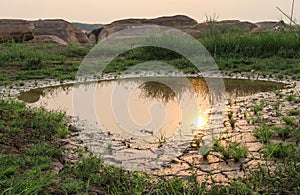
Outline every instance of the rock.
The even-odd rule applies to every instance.
[[[229,31],[234,29],[235,28],[239,28],[243,30],[248,30],[250,31],[258,26],[249,22],[242,22],[238,20],[225,20],[223,21],[218,21],[211,23],[206,22],[204,23],[200,23],[190,28],[184,29],[183,30],[191,35],[196,38],[204,37],[206,34],[210,32],[213,27],[216,32],[217,32],[221,30],[227,30]]]
[[[176,28],[185,28],[188,26],[193,26],[197,24],[197,21],[186,16],[181,15],[177,15],[175,16],[171,16],[161,17],[153,19],[128,19],[116,21],[110,24],[106,25],[103,26],[103,29],[101,29],[98,35],[98,41],[102,40],[112,34],[116,32],[136,26],[146,25],[150,25],[150,24],[154,25],[158,25],[171,27]]]
[[[81,30],[80,30],[76,28],[75,29],[75,35],[77,39],[79,44],[82,45],[90,45],[90,42],[87,34]]]
[[[48,43],[52,43],[60,45],[68,45],[68,43],[62,39],[54,35],[39,35],[34,37],[36,38],[32,41],[41,42]]]
[[[171,27],[175,28],[187,26],[193,26],[198,24],[199,23],[195,20],[186,16],[182,15],[178,15],[174,16],[171,16],[161,17],[153,19],[145,20],[144,21],[145,24],[154,24],[158,25]]]
[[[68,127],[69,131],[74,132],[80,132],[81,130],[77,127],[73,125],[70,124]]]
[[[3,42],[13,41],[18,42],[32,40],[34,37],[34,25],[30,22],[24,20],[4,19],[0,19],[0,43]]]
[[[78,44],[79,42],[76,36],[75,29],[72,24],[66,21],[59,19],[56,19],[52,20],[42,20],[34,21],[35,30],[35,34],[38,35],[54,35],[60,38],[66,42],[69,43],[73,43]]]
[[[252,30],[254,31],[252,32],[257,32],[271,30],[277,30],[279,28],[285,28],[287,25],[282,21],[277,22],[271,21],[265,21],[261,22],[258,22],[254,24],[258,26]]]
[[[257,27],[255,24],[248,22],[242,22],[238,20],[230,20],[218,21],[211,23],[206,22],[198,24],[195,20],[186,16],[180,15],[175,16],[160,17],[153,19],[128,19],[116,21],[110,24],[105,25],[101,28],[96,30],[89,35],[93,34],[98,37],[98,40],[102,40],[107,37],[116,32],[136,26],[147,25],[151,25],[150,24],[170,27],[172,28],[176,28],[185,32],[191,35],[196,38],[203,37],[210,30],[213,25],[216,31],[225,30],[223,29],[231,30],[235,28],[239,28],[247,30],[251,30]]]
[[[53,167],[51,171],[51,172],[55,174],[59,174],[64,167],[64,165],[60,162],[58,161],[60,160],[54,159],[52,162],[52,167]]]
[[[97,36],[94,34],[90,34],[88,38],[91,45],[95,45],[97,42]]]
[[[98,37],[100,33],[103,29],[103,27],[102,27],[95,29],[91,31],[88,35],[88,37],[91,43],[97,43],[98,41]]]

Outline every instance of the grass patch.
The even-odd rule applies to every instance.
[[[272,132],[270,127],[268,125],[264,124],[263,125],[254,129],[253,134],[253,135],[261,140],[264,144],[268,143],[272,136],[273,136],[273,132]]]
[[[271,143],[267,145],[266,146],[266,147],[260,152],[269,158],[275,158],[289,160],[299,161],[300,159],[300,149],[295,143],[291,143],[282,142],[278,143]]]
[[[236,161],[238,161],[246,157],[248,152],[248,148],[244,145],[239,144],[241,143],[233,142],[229,142],[224,146],[218,142],[214,145],[216,146],[216,150],[222,154],[225,160],[226,159],[232,158]]]

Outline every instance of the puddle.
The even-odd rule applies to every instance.
[[[211,136],[208,132],[213,122],[213,117],[211,93],[205,79],[201,78],[165,78],[154,78],[124,79],[97,82],[85,84],[67,85],[62,86],[36,89],[20,94],[19,99],[35,106],[42,106],[50,110],[60,109],[71,115],[78,115],[81,120],[76,125],[83,130],[80,134],[83,141],[88,144],[94,153],[101,155],[105,162],[130,170],[150,171],[159,169],[173,159],[183,154],[190,145],[196,135]],[[270,82],[228,79],[224,79],[226,94],[220,94],[215,91],[216,97],[224,95],[228,98],[246,96],[261,92],[265,92],[282,88],[283,84]]]

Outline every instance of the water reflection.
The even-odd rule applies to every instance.
[[[199,131],[205,132],[211,120],[213,122],[212,105],[224,95],[222,90],[218,90],[220,86],[216,85],[212,78],[208,83],[206,79],[198,78],[173,78],[163,77],[161,78],[152,78],[124,79],[96,82],[87,84],[69,85],[39,89],[35,89],[20,95],[19,99],[37,106],[43,106],[48,109],[53,110],[61,109],[70,115],[77,113],[81,119],[85,119],[90,122],[81,127],[86,130],[82,134],[82,140],[93,148],[92,151],[102,155],[102,158],[112,164],[117,163],[124,165],[128,161],[128,165],[145,163],[145,158],[148,158],[147,163],[153,163],[153,167],[158,164],[157,159],[170,159],[181,154],[182,150],[189,146],[190,142]],[[250,95],[258,92],[269,91],[281,87],[274,83],[266,82],[252,82],[241,80],[235,80],[225,79],[226,97]],[[168,140],[163,149],[158,147],[158,142],[164,139]],[[89,95],[93,99],[86,99]]]
[[[201,78],[174,78],[162,77],[157,80],[141,78],[137,79],[125,79],[96,82],[87,84],[71,85],[67,85],[55,87],[36,89],[21,94],[18,98],[28,103],[31,103],[37,106],[43,106],[48,109],[55,110],[59,109],[65,111],[70,115],[74,115],[74,105],[73,90],[81,90],[79,102],[75,102],[76,107],[81,111],[79,115],[87,120],[99,122],[102,130],[120,135],[125,137],[128,132],[124,132],[124,129],[130,129],[131,133],[135,135],[146,136],[152,136],[152,140],[161,134],[171,137],[176,130],[181,129],[199,129],[205,126],[208,122],[211,105],[223,95],[217,86],[208,86],[206,80]],[[260,92],[270,91],[275,89],[282,88],[282,84],[269,82],[242,80],[224,79],[226,89],[227,97],[245,96]],[[94,97],[93,104],[89,102],[85,98],[86,94],[93,94]],[[191,104],[193,97],[197,104],[196,106]],[[183,110],[183,100],[187,100],[185,103],[186,110]],[[209,83],[212,85],[216,83],[212,78]],[[192,87],[187,87],[187,82]],[[210,92],[209,89],[215,89]]]
[[[149,82],[147,82],[141,85],[139,88],[141,91],[141,98],[146,98],[159,99],[165,103],[169,102],[170,101],[174,101],[176,96],[176,94],[171,88],[164,84],[159,82],[153,81]]]

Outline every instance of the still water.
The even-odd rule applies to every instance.
[[[222,89],[211,89],[204,78],[162,78],[156,79],[154,78],[123,79],[72,85],[65,85],[54,87],[35,89],[21,94],[18,98],[29,104],[36,106],[42,106],[49,110],[61,110],[70,115],[75,115],[88,122],[82,125],[83,130],[82,138],[86,143],[90,145],[94,153],[101,154],[103,158],[111,164],[121,166],[124,168],[136,170],[138,165],[141,168],[137,170],[149,170],[160,167],[164,163],[179,155],[191,142],[196,134],[202,133],[207,134],[207,129],[211,128],[212,122],[211,118],[213,112],[218,112],[219,109],[212,111],[215,101],[210,97],[214,94],[214,99],[220,100],[223,96],[225,99],[251,95],[257,93],[275,90],[283,87],[283,85],[276,83],[259,81],[224,79],[225,88],[222,93],[218,93]],[[224,113],[220,112],[221,120]]]

